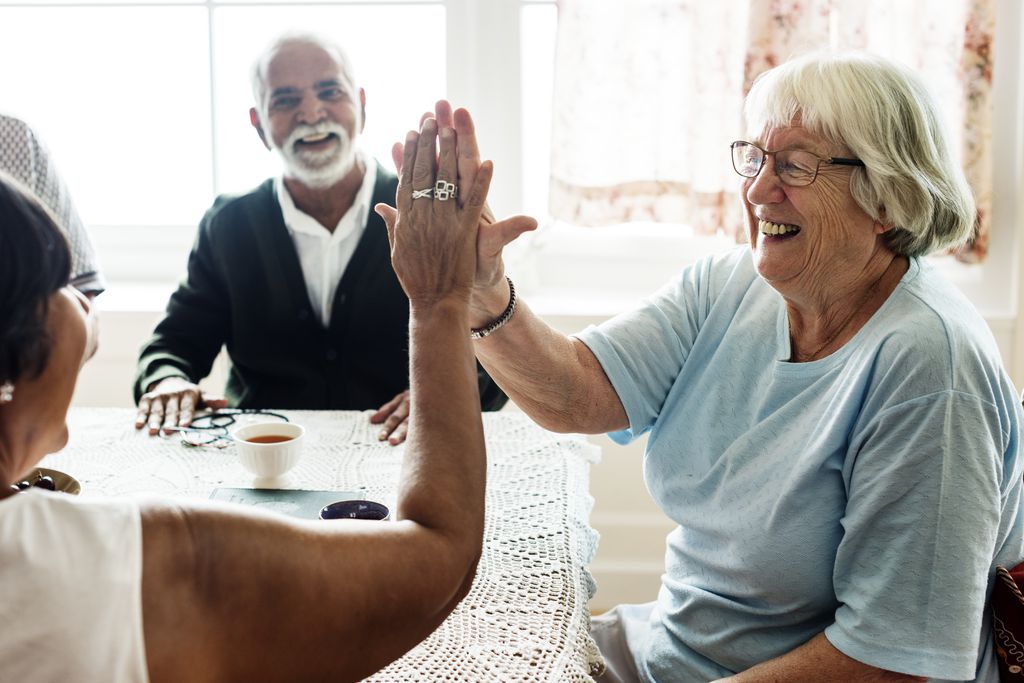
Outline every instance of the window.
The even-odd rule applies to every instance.
[[[362,143],[380,162],[391,166],[390,148],[435,100],[448,95],[460,103],[474,94],[471,79],[456,74],[460,88],[450,89],[451,71],[471,71],[476,59],[451,59],[446,37],[452,22],[472,35],[477,19],[470,0],[328,2],[314,3],[163,0],[156,2],[0,1],[0,63],[19,67],[0,70],[1,109],[29,121],[46,142],[90,231],[111,288],[106,303],[116,298],[119,283],[156,282],[164,291],[149,307],[162,308],[166,294],[183,271],[196,225],[217,194],[244,191],[279,171],[275,156],[265,150],[248,121],[252,100],[248,72],[253,58],[278,32],[308,29],[333,37],[346,49],[367,95],[367,118]],[[500,0],[493,5],[518,11],[519,3]]]
[[[113,306],[122,292],[145,291],[125,283],[154,282],[159,291],[125,305],[159,309],[182,272],[198,220],[218,193],[243,191],[278,171],[272,155],[265,150],[248,124],[250,61],[273,35],[288,28],[310,28],[336,37],[348,50],[368,99],[364,145],[385,165],[390,165],[390,145],[418,121],[420,114],[442,95],[474,111],[484,154],[497,164],[490,202],[498,215],[522,212],[539,217],[545,228],[522,238],[508,252],[508,261],[519,286],[540,311],[585,310],[594,314],[611,313],[649,292],[697,257],[733,245],[729,237],[695,236],[683,226],[648,225],[586,229],[547,222],[552,73],[558,11],[554,0],[372,0],[288,2],[281,0],[0,0],[0,83],[0,109],[23,117],[37,127],[70,187],[99,252],[111,288],[102,305]],[[995,135],[997,181],[991,256],[982,268],[949,264],[951,274],[984,312],[1005,311],[1013,304],[1004,284],[1014,277],[1013,225],[1021,218],[1013,202],[1022,185],[1020,162],[1022,104],[1017,100],[1024,50],[1015,38],[1024,23],[1021,6],[1014,0],[998,0]],[[427,37],[433,50],[422,49]]]

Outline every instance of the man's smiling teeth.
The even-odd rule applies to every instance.
[[[300,141],[307,144],[316,143],[324,140],[328,138],[331,134],[326,132],[311,135],[301,138]]]
[[[761,220],[763,221],[759,221],[759,230],[762,234],[771,235],[779,235],[798,232],[799,231],[799,227],[793,225],[781,224]]]

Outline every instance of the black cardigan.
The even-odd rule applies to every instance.
[[[194,383],[207,375],[222,345],[226,345],[232,365],[225,390],[230,404],[242,408],[321,409],[375,409],[408,387],[408,301],[391,266],[385,222],[371,208],[364,232],[338,286],[329,326],[325,329],[312,310],[295,247],[285,225],[272,180],[268,180],[247,195],[218,197],[202,220],[189,258],[187,277],[172,296],[163,319],[141,351],[134,386],[135,401],[153,383],[169,376],[184,376]],[[478,364],[482,409],[498,410],[508,399]],[[380,202],[393,203],[398,179],[378,168],[371,207]]]

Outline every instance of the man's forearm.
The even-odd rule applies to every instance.
[[[846,681],[850,683],[898,683],[914,681],[925,681],[926,679],[884,670],[865,664],[846,655],[833,646],[822,632],[804,644],[781,656],[762,663],[742,673],[720,680],[715,683],[774,683],[784,681],[788,683],[818,683],[823,680]]]

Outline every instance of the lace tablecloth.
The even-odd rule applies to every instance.
[[[588,490],[589,465],[599,460],[599,449],[580,438],[547,432],[519,413],[485,413],[484,422],[489,462],[484,551],[471,592],[436,632],[404,657],[369,679],[373,681],[444,682],[589,681],[602,663],[589,634],[588,601],[596,589],[587,567],[596,549],[597,536],[587,523],[592,503]],[[83,496],[110,496],[144,493],[205,499],[215,487],[249,487],[253,480],[233,456],[233,449],[188,448],[175,439],[150,438],[133,430],[131,409],[72,409],[69,420],[70,440],[64,451],[46,457],[40,465],[64,471],[80,480]],[[290,419],[307,427],[302,460],[291,473],[294,487],[346,491],[365,489],[367,498],[393,503],[403,448],[380,443],[366,413],[321,411],[286,411]]]

